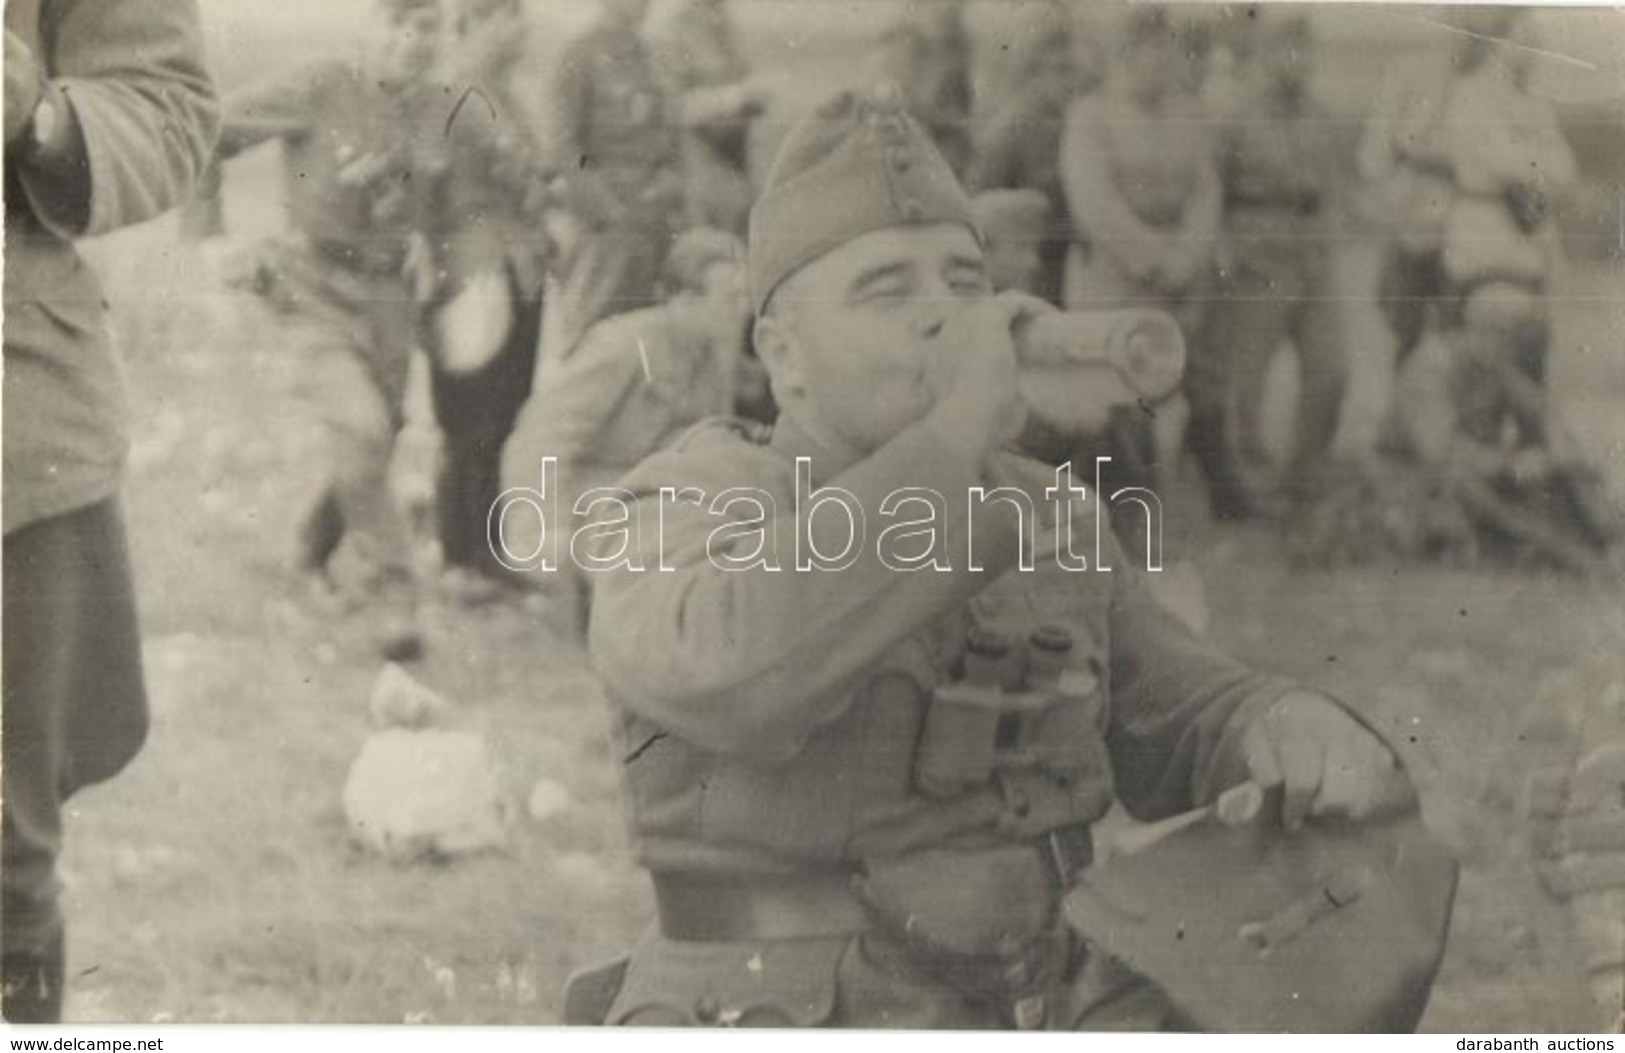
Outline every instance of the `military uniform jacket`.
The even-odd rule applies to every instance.
[[[1289,688],[1285,682],[1253,672],[1199,641],[1158,605],[1103,526],[1100,535],[1108,571],[1064,572],[1039,553],[1031,573],[1012,569],[1018,557],[1014,514],[1000,501],[969,509],[968,488],[1005,485],[1038,495],[1055,481],[1052,469],[1014,455],[1000,459],[992,480],[951,453],[930,421],[917,422],[861,462],[823,448],[791,417],[783,417],[769,440],[729,422],[708,422],[642,464],[622,482],[637,498],[638,535],[632,549],[642,568],[595,572],[590,644],[592,659],[617,710],[635,853],[652,870],[767,874],[902,858],[927,847],[981,848],[1028,842],[1053,829],[1093,820],[1108,810],[1114,790],[1137,816],[1177,812],[1242,778],[1235,747],[1245,721]],[[1072,667],[1096,679],[1090,726],[1068,732],[1064,770],[1024,772],[1012,787],[981,783],[945,799],[919,793],[914,774],[927,698],[959,661],[966,623],[988,624],[1017,638],[1036,623],[1062,624],[1073,633]],[[844,571],[797,571],[795,460],[810,457],[813,486],[842,486],[866,512],[867,536]],[[942,494],[941,538],[947,570],[894,571],[881,558],[877,541],[888,496]],[[801,529],[820,553],[840,553],[846,536],[846,516],[802,510]],[[1080,513],[1072,526],[1081,552],[1093,553],[1093,520]],[[777,561],[777,570],[733,564],[765,551]]]
[[[47,76],[66,91],[82,134],[90,174],[89,216],[69,217],[54,199],[53,188],[8,156],[5,169],[4,384],[4,531],[101,501],[114,493],[128,443],[123,389],[100,285],[72,241],[144,221],[182,202],[208,158],[219,115],[204,61],[201,29],[194,4],[180,0],[12,0],[5,5],[5,27],[29,44]]]
[[[504,450],[504,478],[506,486],[536,487],[544,457],[557,458],[561,482],[572,497],[559,504],[566,514],[573,505],[574,493],[585,488],[610,485],[645,458],[703,419],[731,409],[738,360],[679,338],[671,324],[669,310],[663,305],[612,317],[592,327],[567,358],[549,364]]]
[[[619,220],[638,207],[663,207],[671,202],[644,200],[662,189],[680,194],[680,146],[677,128],[648,52],[637,34],[597,26],[569,43],[560,56],[550,98],[553,165],[567,179],[569,204],[583,221],[594,228]]]
[[[1280,282],[1302,281],[1316,287],[1328,279],[1330,244],[1329,214],[1333,189],[1332,163],[1337,154],[1327,130],[1328,114],[1309,99],[1293,112],[1273,113],[1263,100],[1255,100],[1255,109],[1224,127],[1218,138],[1217,165],[1225,196],[1223,260]]]

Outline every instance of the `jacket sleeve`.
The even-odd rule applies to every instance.
[[[1239,744],[1242,732],[1263,711],[1297,686],[1290,681],[1256,672],[1197,637],[1152,595],[1142,574],[1118,548],[1114,563],[1115,589],[1110,609],[1112,712],[1107,738],[1117,776],[1117,792],[1132,815],[1148,820],[1182,811],[1212,798],[1228,787],[1218,780],[1239,770]]]
[[[199,14],[194,0],[60,0],[52,9],[50,75],[53,85],[65,95],[82,138],[89,201],[64,201],[60,181],[25,166],[21,172],[24,188],[40,219],[58,233],[72,237],[95,235],[144,221],[180,204],[188,196],[208,162],[218,129],[218,105],[212,81],[206,66]]]
[[[932,424],[922,420],[823,485],[847,489],[866,512],[868,532],[851,565],[839,571],[796,570],[797,530],[821,553],[840,553],[846,538],[846,516],[793,507],[790,464],[737,438],[691,433],[675,449],[644,464],[626,483],[638,495],[643,569],[596,573],[590,633],[591,659],[613,695],[628,710],[703,748],[772,760],[793,756],[818,727],[840,716],[852,702],[849,686],[891,649],[996,577],[1017,555],[1012,525],[994,513],[976,518],[975,543],[984,573],[969,570],[967,488],[977,485],[978,469],[949,452]],[[879,558],[877,515],[887,495],[907,488],[928,488],[945,497],[947,570],[898,570]],[[704,501],[728,500],[725,490],[752,485],[777,505],[763,510],[767,520],[735,548],[769,553],[778,569],[725,567],[708,555],[717,529],[756,522],[756,508],[736,503],[717,516],[682,500],[684,486],[704,491]],[[659,487],[670,487],[676,500],[659,498]]]
[[[644,380],[637,355],[613,337],[627,333],[621,326],[599,326],[590,329],[578,346],[556,368],[540,389],[546,410],[548,448],[538,454],[557,457],[562,466],[588,459],[596,452],[606,424],[620,417],[623,406]]]
[[[324,84],[330,83],[335,69],[331,64],[304,64],[285,74],[257,81],[228,93],[224,99],[222,128],[216,155],[228,158],[262,143],[278,139],[292,139],[308,134],[316,123]]]

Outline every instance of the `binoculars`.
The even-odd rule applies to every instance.
[[[1004,634],[974,626],[967,635],[963,677],[932,689],[916,760],[915,782],[920,792],[937,799],[952,798],[984,784],[1002,773],[1040,769],[1060,776],[1079,771],[1089,755],[1081,746],[1098,734],[1103,700],[1100,671],[1093,661],[1081,666],[1073,660],[1073,638],[1067,629],[1046,625],[1033,631],[1024,646],[1014,647]]]

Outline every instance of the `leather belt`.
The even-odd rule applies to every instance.
[[[651,873],[661,933],[669,939],[706,942],[794,939],[851,934],[875,929],[874,917],[854,886],[855,873],[837,868],[794,875],[734,877],[674,872]],[[1074,883],[1079,872],[1093,860],[1090,826],[1081,823],[1050,831],[1035,843],[1063,892]]]
[[[652,875],[660,929],[668,939],[690,941],[781,940],[857,933],[871,928],[870,915],[852,887],[852,875],[844,871],[821,871],[803,875],[730,878],[691,874],[656,873]]]

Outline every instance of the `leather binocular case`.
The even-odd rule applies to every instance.
[[[1046,423],[1066,431],[1091,430],[1102,426],[1114,406],[1159,402],[1174,393],[1183,377],[1187,352],[1179,324],[1166,313],[1147,308],[1044,313],[1031,317],[1013,333],[1019,367],[1019,388],[1032,413]]]
[[[922,793],[938,799],[950,798],[982,785],[1002,772],[1041,769],[1064,775],[1087,761],[1077,747],[1099,721],[1102,699],[1099,672],[1072,662],[1073,639],[1065,628],[1043,626],[1033,632],[1024,649],[1014,648],[1003,634],[980,628],[971,629],[966,644],[964,677],[933,689],[916,760],[916,784]]]
[[[1362,821],[1312,821],[1291,834],[1280,823],[1281,791],[1272,789],[1246,817],[1224,816],[1220,807],[1136,852],[1111,854],[1085,870],[1065,899],[1064,912],[1075,931],[1160,987],[1188,1026],[1208,1032],[1396,1032],[1413,1030],[1420,1019],[1444,950],[1459,872],[1454,857],[1424,824],[1408,785],[1386,808]]]

